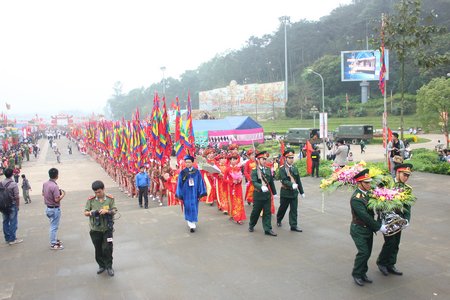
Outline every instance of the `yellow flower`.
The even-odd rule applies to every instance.
[[[320,188],[322,189],[330,185],[331,183],[331,181],[324,179],[321,181]]]
[[[383,174],[383,171],[380,169],[376,167],[373,167],[369,169],[369,176],[373,178],[373,177],[378,176]]]
[[[387,199],[383,196],[380,196],[379,199],[379,201],[383,202]]]
[[[357,164],[361,166],[366,166],[366,162],[362,160]]]

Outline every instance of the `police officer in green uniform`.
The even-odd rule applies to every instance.
[[[352,220],[350,228],[350,233],[358,252],[355,258],[352,275],[356,284],[360,286],[364,286],[364,282],[373,283],[367,276],[368,267],[367,263],[371,255],[373,240],[373,233],[379,231],[386,233],[385,225],[381,225],[381,221],[376,221],[374,218],[374,214],[373,210],[368,210],[367,206],[369,198],[367,194],[371,187],[371,179],[369,175],[369,170],[365,169],[356,175],[354,177],[358,187],[351,197],[350,203],[352,215]]]
[[[384,243],[381,251],[379,255],[377,260],[377,264],[379,269],[383,274],[383,275],[388,276],[389,273],[397,275],[403,275],[403,273],[396,268],[395,265],[397,261],[397,255],[399,250],[399,246],[401,237],[401,231],[391,236],[384,236]],[[399,164],[394,167],[394,169],[396,172],[395,187],[412,192],[412,187],[406,184],[408,180],[413,168],[412,164]],[[395,211],[399,216],[407,220],[409,225],[411,214],[411,207],[408,205],[404,205],[403,210]]]
[[[105,189],[103,181],[96,181],[92,183],[92,188],[95,194],[87,200],[84,213],[85,216],[89,217],[90,225],[90,236],[95,248],[95,259],[99,266],[97,274],[101,274],[106,270],[109,276],[114,276],[114,271],[112,267],[113,257],[112,255],[113,251],[113,217],[117,210],[114,199],[111,195],[106,195],[104,189]]]
[[[271,236],[277,236],[277,234],[273,232],[271,222],[271,199],[272,195],[276,195],[276,190],[272,174],[270,169],[265,167],[266,161],[266,155],[267,151],[262,151],[256,154],[257,167],[251,172],[251,179],[254,186],[254,203],[250,218],[249,227],[250,232],[254,232],[254,226],[257,224],[261,211],[263,211],[262,221],[265,234]]]
[[[277,213],[277,226],[280,227],[282,226],[282,220],[284,217],[288,207],[290,206],[289,217],[289,223],[291,231],[302,232],[302,230],[297,226],[297,222],[298,196],[299,192],[304,199],[305,195],[302,185],[298,169],[294,165],[294,157],[295,151],[292,149],[288,149],[282,154],[285,158],[285,164],[280,167],[280,180],[282,184],[280,194],[280,206]]]

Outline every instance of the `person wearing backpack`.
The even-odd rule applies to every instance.
[[[7,168],[4,172],[6,178],[1,182],[2,190],[4,187],[4,191],[1,192],[1,202],[5,202],[8,203],[9,208],[2,210],[3,220],[3,230],[6,243],[10,245],[14,245],[23,242],[23,239],[17,239],[16,234],[18,221],[19,201],[19,189],[17,184],[12,178],[13,174],[13,170],[11,168]]]

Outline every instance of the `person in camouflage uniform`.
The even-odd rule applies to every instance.
[[[113,196],[105,194],[105,187],[103,181],[94,181],[92,184],[92,188],[95,194],[87,200],[85,207],[84,215],[89,217],[90,231],[91,239],[95,249],[95,259],[99,266],[97,274],[101,274],[106,270],[109,276],[114,276],[114,271],[112,267],[113,259],[113,218],[117,210]]]

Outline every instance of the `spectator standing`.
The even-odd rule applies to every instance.
[[[318,146],[314,146],[314,150],[311,154],[312,164],[312,172],[311,176],[314,177],[314,173],[316,173],[316,176],[318,179],[319,175],[320,156],[320,151],[318,148]]]
[[[61,163],[61,154],[58,148],[57,148],[55,152],[58,164],[59,163]]]
[[[339,139],[336,144],[336,147],[334,151],[335,156],[334,163],[340,167],[341,168],[345,166],[347,162],[347,158],[349,150],[347,146],[344,144],[344,140],[340,139]]]
[[[353,153],[351,152],[350,151],[347,158],[348,162],[353,162],[354,160]]]
[[[43,184],[43,188],[42,192],[44,200],[46,207],[46,214],[50,222],[50,228],[49,232],[50,240],[50,249],[55,250],[60,250],[64,249],[61,241],[57,239],[57,233],[59,226],[61,214],[60,206],[61,204],[61,200],[65,197],[65,192],[58,187],[56,181],[59,177],[59,171],[55,168],[51,168],[48,173],[49,173],[49,180]]]
[[[89,217],[90,231],[91,239],[95,249],[95,259],[99,266],[96,274],[101,274],[106,270],[109,276],[114,276],[114,271],[112,267],[113,259],[113,223],[113,217],[117,210],[114,199],[111,195],[106,195],[103,181],[96,181],[91,184],[95,195],[89,198],[86,203],[85,208],[84,215]]]
[[[11,178],[13,175],[13,170],[10,168],[6,168],[4,172],[6,178],[1,183],[5,189],[9,190],[13,197],[13,202],[11,207],[8,211],[2,212],[3,220],[3,230],[6,243],[10,245],[17,244],[23,242],[23,239],[17,239],[16,234],[18,223],[19,201],[19,191],[17,183]]]
[[[14,180],[17,184],[19,181],[20,173],[20,169],[18,165],[15,165],[13,172]]]
[[[23,196],[25,203],[26,204],[27,204],[31,203],[31,199],[29,195],[29,191],[31,191],[31,187],[29,182],[24,173],[21,175],[22,179],[22,186]]]
[[[391,163],[391,167],[390,171],[393,177],[395,177],[395,173],[393,159],[395,156],[399,156],[403,159],[404,158],[404,154],[405,148],[403,141],[399,140],[399,136],[398,133],[394,132],[392,138],[392,140],[388,143],[387,148],[388,153],[389,151],[389,156]]]
[[[139,191],[138,198],[139,207],[142,208],[142,198],[144,198],[144,205],[145,209],[148,209],[148,191],[150,183],[150,179],[146,171],[145,170],[145,166],[141,166],[140,168],[140,172],[136,175],[135,179],[135,183],[136,187]]]

